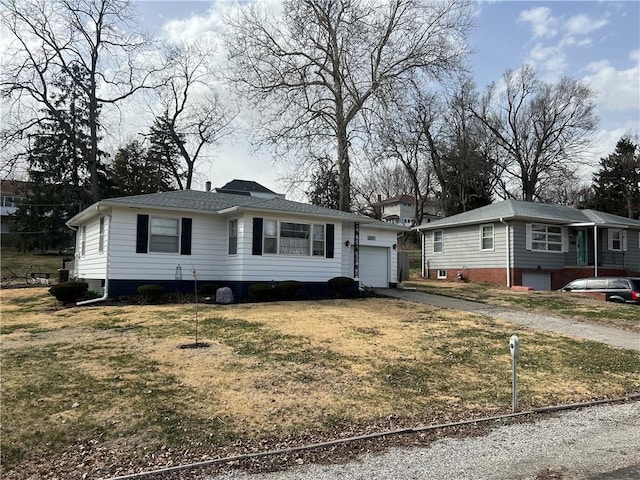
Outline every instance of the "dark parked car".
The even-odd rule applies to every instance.
[[[640,304],[640,278],[626,277],[593,277],[574,280],[559,290],[559,291],[582,293],[604,293],[606,296],[606,300],[621,303],[631,303]]]

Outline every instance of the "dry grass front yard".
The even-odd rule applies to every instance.
[[[183,349],[179,346],[194,342],[194,305],[128,306],[99,306],[63,309],[42,288],[2,290],[2,422],[1,426],[2,474],[5,478],[101,477],[137,471],[182,459],[189,461],[266,448],[277,442],[304,442],[385,428],[435,423],[443,419],[466,418],[511,410],[511,363],[507,341],[513,333],[521,337],[520,396],[522,408],[616,396],[640,391],[640,354],[537,331],[473,315],[387,299],[339,300],[222,306],[199,305],[199,340],[210,344],[209,348]]]
[[[425,292],[480,302],[489,304],[559,316],[640,333],[640,305],[607,302],[584,295],[549,291],[513,291],[505,287],[482,284],[440,281],[417,278],[413,278],[404,284]]]

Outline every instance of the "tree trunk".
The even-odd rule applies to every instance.
[[[350,210],[350,189],[351,185],[350,172],[350,164],[346,128],[342,128],[338,133],[337,139],[338,143],[338,155],[339,177],[339,210],[349,212]]]

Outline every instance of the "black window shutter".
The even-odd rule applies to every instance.
[[[180,255],[191,255],[192,231],[192,218],[182,218],[181,238],[180,251]]]
[[[263,218],[255,217],[253,219],[253,234],[252,255],[262,255],[262,249],[263,227]]]
[[[137,214],[137,224],[136,247],[136,253],[147,253],[148,249],[149,220],[149,215],[141,214]]]
[[[334,232],[335,228],[334,224],[326,224],[326,258],[334,258]]]

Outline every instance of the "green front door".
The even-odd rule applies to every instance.
[[[587,235],[585,230],[578,230],[577,235],[577,265],[588,265],[587,244]]]

